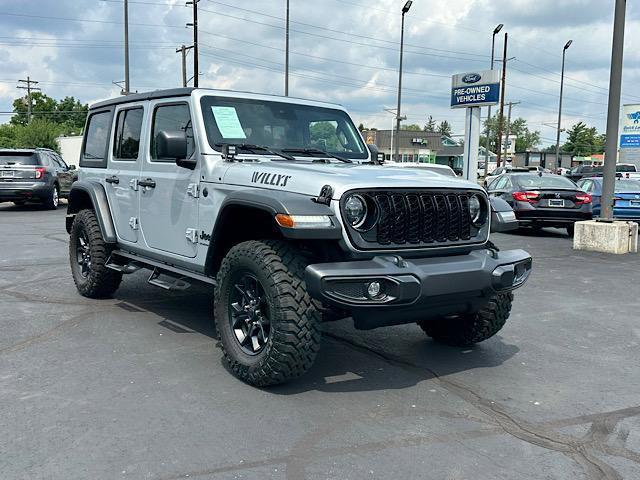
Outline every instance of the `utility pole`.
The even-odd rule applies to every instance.
[[[25,83],[27,86],[18,85],[17,88],[22,89],[27,91],[27,123],[31,123],[32,113],[32,91],[38,91],[42,90],[38,87],[32,87],[32,83],[34,86],[40,82],[31,80],[28,75],[26,80],[18,80],[19,83]]]
[[[194,0],[186,2],[186,5],[193,5],[193,22],[186,25],[193,27],[193,43],[192,47],[194,51],[194,71],[193,84],[195,88],[199,88],[199,62],[198,39],[198,14],[197,5],[200,0]]]
[[[183,44],[180,48],[176,49],[176,53],[181,53],[182,61],[182,83],[183,87],[187,87],[187,81],[186,60],[186,56],[188,51],[194,47],[192,46],[187,47]]]
[[[289,96],[289,43],[290,33],[289,29],[290,23],[290,0],[286,0],[286,32],[285,37],[286,35],[285,70],[285,96]]]
[[[501,145],[504,122],[504,109],[505,101],[506,79],[507,60],[508,42],[508,33],[505,33],[504,38],[504,43],[503,56],[501,93],[500,106],[499,120],[496,151],[497,155],[497,167],[501,166]]]
[[[504,147],[504,152],[505,162],[506,162],[509,139],[511,123],[512,106],[520,104],[520,102],[509,102],[508,105],[508,114],[507,118],[506,131]]]
[[[130,85],[129,62],[129,45],[128,22],[128,0],[124,0],[124,37],[125,53],[124,51],[125,59],[125,86],[122,93],[124,95],[128,95],[130,92]]]
[[[603,168],[602,215],[602,219],[610,222],[613,218],[613,199],[615,187],[619,122],[624,44],[625,19],[626,9],[626,0],[616,0],[615,7],[612,53],[609,92],[608,114],[607,121],[605,159]]]

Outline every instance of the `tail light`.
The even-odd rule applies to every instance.
[[[41,179],[45,176],[46,170],[46,168],[40,167],[36,167],[35,170],[35,178],[37,179]]]
[[[532,203],[538,200],[539,200],[540,194],[539,192],[513,192],[512,194],[513,198],[517,201],[527,202]]]
[[[576,194],[576,204],[581,205],[585,204],[589,204],[592,202],[592,198],[590,194],[582,193],[580,194]]]

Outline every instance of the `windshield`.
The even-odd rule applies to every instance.
[[[630,180],[620,180],[615,182],[615,192],[618,193],[640,192],[640,181]]]
[[[636,168],[635,165],[623,164],[621,164],[617,166],[616,171],[619,172],[636,172]]]
[[[314,149],[353,159],[368,159],[368,151],[352,121],[346,113],[340,110],[321,107],[251,99],[240,99],[224,97],[204,96],[201,100],[201,104],[208,141],[212,148],[220,150],[219,145],[225,143],[258,145],[272,150],[293,149]]]
[[[31,165],[29,166],[39,165],[38,159],[35,153],[29,152],[20,153],[18,152],[0,152],[0,165]]]
[[[577,189],[577,186],[570,180],[561,176],[555,175],[545,175],[541,176],[536,174],[536,175],[515,175],[516,182],[523,188],[528,189]]]

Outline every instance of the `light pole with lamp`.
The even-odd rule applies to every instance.
[[[558,116],[557,129],[556,150],[555,167],[556,169],[560,168],[560,145],[561,123],[562,110],[563,94],[564,78],[565,64],[565,55],[567,50],[570,46],[572,44],[572,40],[569,40],[565,45],[563,49],[562,60],[561,78],[560,95]]]
[[[488,172],[489,154],[490,132],[490,128],[489,123],[491,119],[491,105],[488,108],[488,115],[487,130],[485,142],[485,177]],[[491,66],[491,70],[495,69],[494,68],[495,52],[495,38],[497,34],[501,31],[505,24],[498,24],[493,31],[492,40]]]
[[[402,119],[401,114],[401,101],[402,81],[403,59],[404,26],[405,20],[405,15],[410,9],[412,5],[412,0],[408,0],[402,9],[402,19],[401,32],[400,53],[399,72],[398,91],[397,96],[398,102],[397,102],[396,125],[395,152],[395,161],[399,161],[399,140],[400,124]]]

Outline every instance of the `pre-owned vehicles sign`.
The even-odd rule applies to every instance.
[[[459,74],[452,76],[451,108],[457,108],[495,105],[499,102],[500,90],[500,72],[496,70],[489,70]]]

